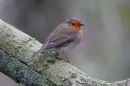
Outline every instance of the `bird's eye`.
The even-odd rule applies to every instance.
[[[76,24],[74,23],[70,23],[74,26]]]

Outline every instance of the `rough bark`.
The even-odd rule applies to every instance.
[[[45,79],[38,73],[34,71],[30,68],[16,59],[16,58],[10,56],[6,53],[4,51],[0,50],[0,71],[7,75],[8,76],[13,79],[17,82],[19,83],[19,81],[24,84],[28,86],[48,86],[46,83],[48,82],[44,82],[47,80],[43,80]]]
[[[86,74],[82,72],[78,69],[72,65],[55,58],[59,56],[55,51],[56,50],[51,50],[45,51],[45,53],[37,55],[34,57],[32,57],[36,51],[37,52],[40,49],[41,45],[38,41],[26,34],[20,31],[14,27],[0,20],[0,48],[4,51],[0,51],[0,56],[1,54],[0,61],[0,66],[1,70],[0,71],[4,73],[11,78],[15,80],[16,80],[16,78],[21,82],[28,86],[43,86],[47,85],[52,86],[129,86],[129,79],[123,81],[119,81],[112,83],[107,82],[102,80],[98,80],[90,77]],[[7,52],[10,55],[6,55]],[[32,83],[38,83],[34,85]],[[5,51],[6,53],[2,52]]]

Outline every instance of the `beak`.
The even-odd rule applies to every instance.
[[[84,26],[85,25],[81,23],[80,26]]]

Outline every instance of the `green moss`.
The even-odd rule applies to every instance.
[[[59,79],[61,78],[59,78],[54,74],[52,72],[51,73],[49,69],[43,69],[41,72],[41,73],[45,78],[51,82],[52,82],[57,86],[58,86],[62,85],[62,81]]]
[[[7,75],[11,78],[15,80],[16,80],[17,77],[18,79],[18,80],[27,86],[48,86],[46,83],[48,83],[41,75],[31,69],[27,66],[19,62],[16,58],[12,57],[11,57],[5,53],[1,50],[0,51],[0,71]],[[52,85],[48,85],[50,86]]]
[[[51,59],[46,61],[49,63],[54,64],[55,64],[56,59],[55,61],[55,59]]]
[[[1,22],[0,25],[0,45],[2,49],[6,51],[11,55],[15,56],[16,58],[13,57],[14,60],[15,58],[18,62],[18,64],[17,65],[15,64],[16,62],[12,64],[13,63],[9,63],[12,65],[8,65],[7,67],[11,66],[13,68],[6,68],[9,70],[13,70],[12,72],[16,69],[19,76],[23,81],[25,80],[29,80],[28,78],[32,79],[33,78],[32,82],[35,84],[37,80],[37,77],[33,75],[34,72],[30,72],[34,70],[35,72],[35,73],[39,72],[40,75],[39,76],[43,76],[45,80],[50,81],[48,82],[53,84],[49,85],[50,86],[59,86],[65,84],[62,82],[66,81],[71,82],[73,85],[73,82],[77,82],[77,80],[80,80],[82,76],[85,76],[84,81],[86,80],[86,82],[97,84],[104,84],[103,81],[97,81],[86,76],[79,70],[73,66],[69,64],[59,60],[56,58],[54,57],[58,57],[57,54],[57,52],[52,50],[48,50],[44,52],[44,55],[37,56],[36,58],[32,58],[32,55],[38,50],[41,45],[39,42],[25,34],[20,31],[16,30],[15,28],[5,24],[6,25],[1,25]],[[13,67],[21,64],[27,67],[25,67],[21,66],[16,68]],[[0,61],[3,65],[4,64],[3,61]],[[12,62],[11,60],[6,63],[11,62]],[[12,76],[14,75],[16,74],[12,74]],[[28,70],[28,71],[26,70],[27,68]],[[29,83],[31,81],[30,79]],[[6,29],[9,28],[11,29]],[[23,78],[21,77],[24,76]],[[2,68],[4,68],[3,66]],[[39,81],[39,77],[38,78]],[[78,85],[80,85],[79,83]],[[90,83],[89,85],[91,85]],[[33,84],[32,86],[34,86]],[[28,76],[29,75],[31,76]],[[41,78],[42,80],[42,77]]]

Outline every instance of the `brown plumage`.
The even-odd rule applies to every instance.
[[[65,51],[71,50],[73,48],[77,45],[79,44],[82,39],[83,35],[82,27],[80,26],[84,26],[83,25],[80,19],[76,17],[73,17],[66,20],[66,21],[62,23],[58,26],[54,30],[49,36],[46,41],[41,48],[37,53],[40,52],[44,52],[44,50],[52,49],[53,48],[57,49],[60,55],[64,57],[66,56],[64,55],[63,55]]]

